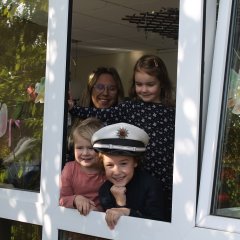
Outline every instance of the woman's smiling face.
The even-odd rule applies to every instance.
[[[118,186],[126,186],[127,183],[132,179],[134,172],[135,167],[137,166],[137,163],[134,157],[128,156],[119,156],[104,154],[102,154],[102,159],[107,179],[115,185]]]
[[[111,75],[107,73],[104,73],[100,75],[92,89],[92,97],[91,95],[92,101],[93,103],[96,108],[108,108],[116,104],[116,103],[118,99],[118,90],[116,82]]]

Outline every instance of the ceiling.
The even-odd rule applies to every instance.
[[[165,24],[165,31],[173,32],[171,25],[167,22],[171,22],[173,17],[168,10],[175,9],[178,13],[179,0],[73,0],[72,23],[72,50],[75,51],[77,47],[80,56],[86,56],[100,54],[108,54],[116,52],[121,52],[137,50],[169,50],[177,48],[177,39],[170,38],[158,33],[137,28],[137,24],[122,19],[129,15],[131,20],[134,16],[134,15],[140,17],[144,13],[148,12],[150,15],[160,11],[164,12],[164,18],[156,23],[156,19],[153,19],[153,23],[159,25],[159,30]],[[178,16],[174,27],[178,29]],[[146,19],[144,18],[141,24],[146,26]]]

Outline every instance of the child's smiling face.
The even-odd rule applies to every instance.
[[[103,165],[104,165],[106,175],[107,179],[117,186],[126,186],[127,183],[132,179],[134,172],[134,170],[137,165],[137,163],[134,157],[130,156],[119,156],[104,154],[102,154]]]
[[[135,74],[135,87],[136,93],[140,99],[141,99],[145,102],[161,103],[160,102],[160,92],[161,90],[160,85],[160,81],[155,77],[148,74],[143,71],[137,71]]]
[[[92,146],[91,142],[87,140],[79,135],[79,136],[76,137],[74,143],[74,148],[75,160],[86,170],[95,169],[96,166],[99,162],[98,154],[95,151]]]

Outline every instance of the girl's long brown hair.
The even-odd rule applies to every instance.
[[[138,72],[142,72],[140,71],[147,73],[147,74],[155,77],[160,81],[160,85],[161,89],[160,98],[161,103],[166,106],[174,106],[175,102],[173,96],[173,91],[171,82],[168,73],[166,66],[162,59],[157,56],[153,55],[145,55],[140,58],[139,58],[134,67],[132,79],[132,83],[129,92],[129,97],[134,100],[140,100],[136,93],[135,82],[135,73]]]

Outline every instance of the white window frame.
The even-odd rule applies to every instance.
[[[168,223],[122,216],[114,231],[109,230],[104,219],[104,213],[91,212],[89,216],[83,217],[75,210],[63,208],[58,206],[59,186],[57,180],[60,176],[61,154],[62,147],[60,141],[62,137],[59,132],[53,133],[46,132],[49,136],[45,139],[54,138],[51,142],[59,143],[59,147],[54,149],[58,152],[49,151],[47,155],[56,161],[46,163],[46,171],[42,170],[48,184],[44,186],[50,190],[45,192],[48,194],[49,204],[48,211],[45,212],[44,231],[44,239],[53,239],[47,228],[50,222],[58,229],[78,232],[89,235],[96,235],[100,237],[114,239],[159,239],[160,236],[166,239],[178,239],[195,226],[196,193],[197,179],[198,145],[198,134],[200,114],[200,93],[202,46],[202,14],[203,0],[198,0],[193,3],[189,0],[185,0],[180,2],[180,18],[179,49],[177,81],[177,101],[176,124],[174,178],[173,209],[172,223]],[[50,126],[56,124],[57,120],[48,115]],[[63,104],[58,104],[59,112],[63,112]],[[56,79],[61,79],[65,83],[64,73]],[[55,129],[62,129],[62,124],[58,121],[58,125]],[[55,172],[50,173],[48,169],[55,169]],[[53,174],[55,176],[54,181],[51,182]],[[185,171],[190,168],[194,171]],[[190,204],[185,208],[186,202]],[[191,215],[186,211],[190,209]],[[50,98],[48,104],[52,102]],[[192,116],[194,110],[194,120]],[[48,108],[52,111],[53,107]],[[186,142],[186,146],[182,145]],[[181,194],[185,192],[189,194]],[[194,18],[194,22],[191,18]]]
[[[229,32],[231,16],[232,1],[222,0],[219,9],[219,17],[215,45],[213,66],[210,93],[211,98],[209,102],[208,117],[206,130],[206,134],[204,150],[202,172],[200,188],[197,221],[197,225],[200,227],[210,228],[233,233],[234,239],[240,239],[240,221],[237,219],[210,215],[211,204],[213,189],[213,184],[216,160],[218,141],[219,128],[220,120],[224,81],[225,81],[226,64],[229,36]]]
[[[65,85],[68,15],[68,0],[49,0],[48,39],[44,114],[42,160],[41,182],[40,193],[36,193],[6,189],[0,189],[0,217],[28,223],[38,224],[43,227],[43,240],[58,240],[58,229],[77,232],[84,234],[113,239],[135,239],[139,240],[147,239],[156,240],[160,239],[171,240],[205,239],[212,240],[240,239],[239,235],[232,233],[227,229],[223,230],[216,227],[226,219],[217,217],[209,216],[209,201],[205,199],[206,191],[211,197],[211,182],[212,171],[208,172],[210,166],[206,164],[213,161],[214,155],[207,156],[207,153],[212,153],[212,149],[208,149],[207,143],[215,143],[207,131],[205,141],[203,171],[200,195],[200,201],[197,218],[196,214],[197,182],[197,170],[199,158],[199,135],[200,113],[200,95],[202,68],[202,52],[203,10],[204,0],[180,0],[180,16],[179,27],[177,85],[176,125],[175,142],[173,199],[173,210],[172,223],[167,223],[156,221],[122,216],[115,230],[109,230],[104,219],[104,213],[92,212],[86,217],[80,216],[76,210],[59,207],[58,203],[59,195],[59,179],[61,174],[63,126]],[[221,3],[226,9],[229,17],[229,6],[226,2],[231,0],[222,0]],[[210,0],[213,6],[216,7],[216,0]],[[213,43],[213,36],[208,36],[210,40],[209,44]],[[214,108],[214,102],[210,104],[209,110]],[[216,117],[209,112],[210,116],[217,121]],[[209,119],[207,130],[211,127]],[[207,163],[207,157],[213,160]],[[225,15],[220,11],[221,18]],[[220,97],[220,91],[216,96]],[[210,96],[215,93],[211,91]],[[206,179],[209,173],[208,182]],[[219,36],[217,33],[217,41]]]

